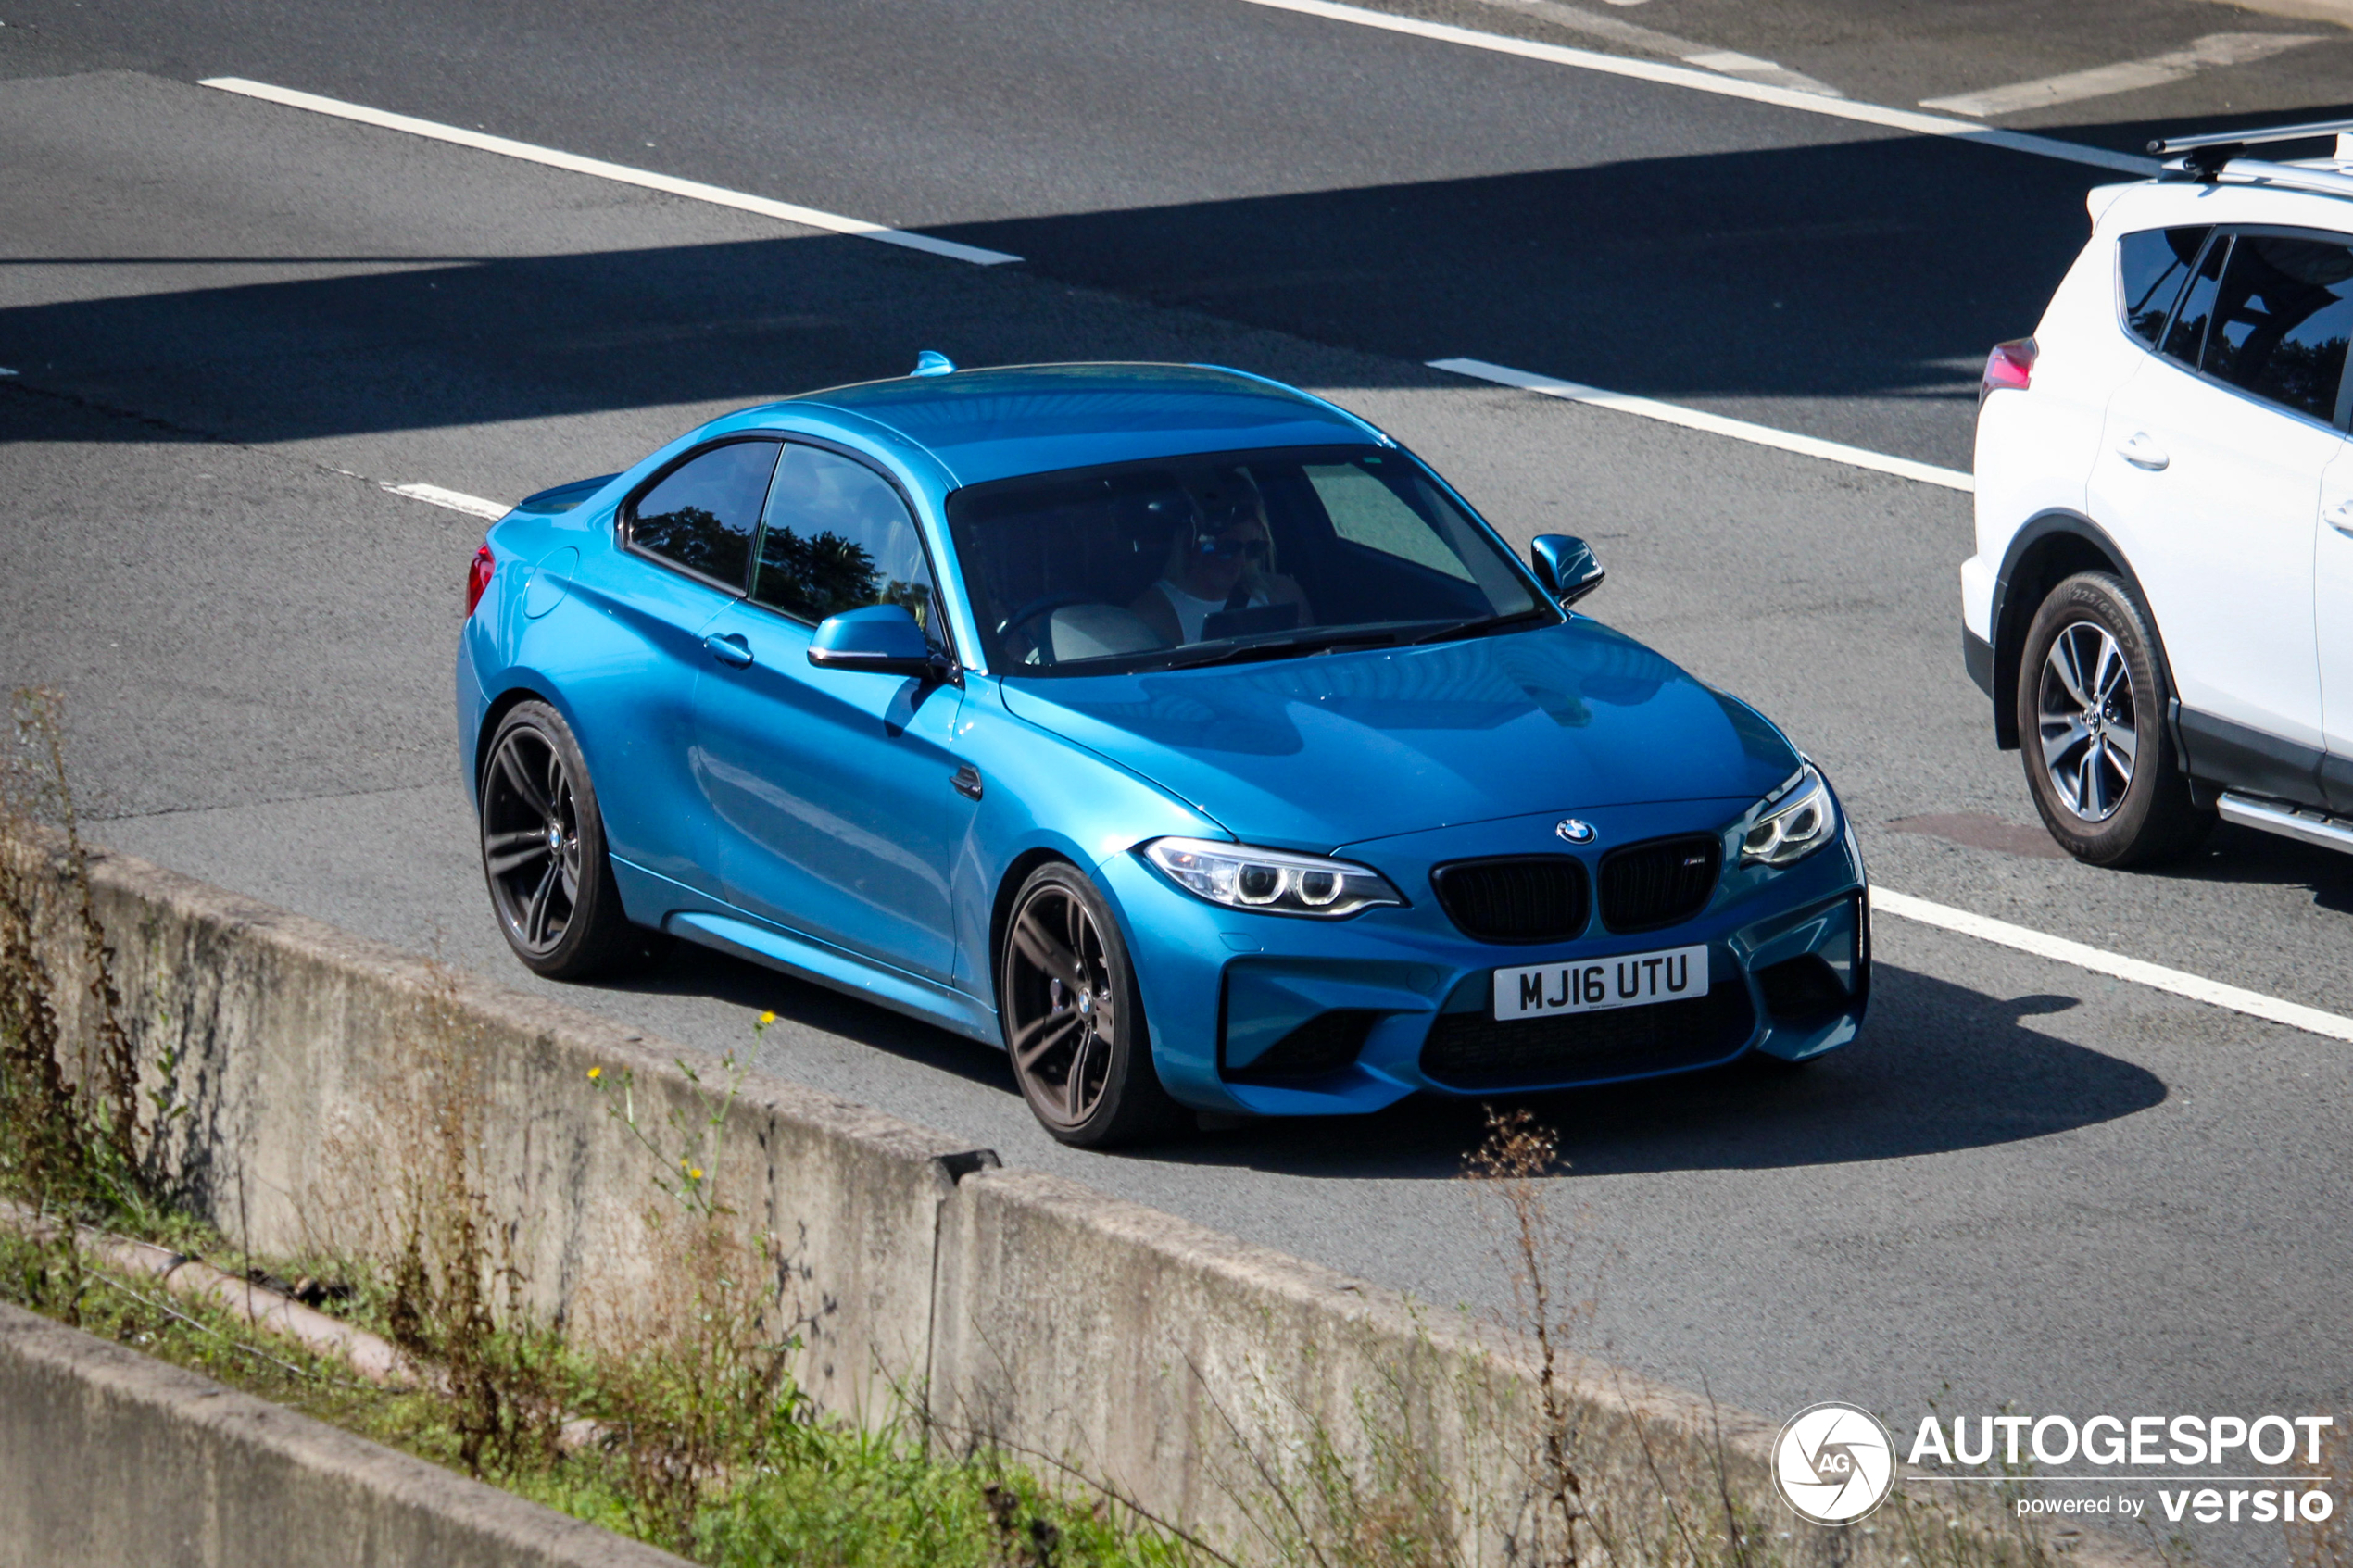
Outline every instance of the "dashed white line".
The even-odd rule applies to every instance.
[[[1650,53],[1666,56],[1707,69],[1805,92],[1835,97],[1843,96],[1836,88],[1768,60],[1732,51],[1718,49],[1554,0],[1481,0],[1485,4],[1540,17],[1560,26],[1591,34]],[[1614,0],[1617,4],[1641,3],[1637,0]]]
[[[2156,174],[2159,165],[2153,159],[2023,132],[1998,130],[1968,120],[1869,104],[1695,69],[1486,32],[1320,0],[1242,0],[1246,4],[1468,47],[1775,106],[1812,114],[2027,153],[2141,176]]]
[[[396,484],[385,483],[381,487],[390,493],[445,508],[492,521],[502,519],[512,509],[509,505],[426,483]]]
[[[2221,983],[1874,885],[1870,894],[1872,910],[1939,928],[2336,1040],[2353,1042],[2353,1019]]]
[[[1428,361],[1430,368],[1608,409],[1964,492],[1974,492],[1973,477],[1966,472],[1652,399],[1527,372],[1473,358],[1455,358]]]
[[[1680,55],[1685,63],[1713,71],[1787,87],[1818,95],[1843,96],[1835,88],[1767,59],[1730,50],[1708,50]]]
[[[245,79],[223,77],[203,80],[201,85],[258,99],[751,213],[824,231],[876,241],[982,266],[1018,262],[1019,257],[662,174]]]
[[[2153,87],[2189,77],[2201,69],[2258,62],[2302,45],[2322,41],[2322,35],[2252,33],[2217,33],[2198,38],[2184,48],[2137,60],[2046,77],[1986,90],[1921,101],[1921,107],[1976,117],[1994,116]]]

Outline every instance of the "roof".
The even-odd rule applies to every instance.
[[[962,484],[1105,463],[1215,451],[1338,444],[1359,445],[1384,439],[1373,428],[1328,404],[1278,383],[1214,367],[1158,364],[1092,363],[995,368],[869,383],[804,394],[791,402],[845,409],[893,429],[937,458]]]

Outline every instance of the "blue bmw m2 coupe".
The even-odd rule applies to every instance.
[[[1146,1137],[1190,1111],[1260,1116],[1368,1111],[1418,1091],[1462,1097],[1635,1079],[1760,1056],[1801,1062],[1854,1038],[1868,1003],[1869,932],[1862,862],[1831,785],[1768,720],[1570,607],[1603,577],[1579,540],[1541,535],[1525,564],[1445,482],[1378,429],[1327,402],[1258,377],[1210,367],[1068,364],[962,371],[928,353],[913,376],[799,395],[711,421],[622,472],[535,495],[493,527],[472,567],[455,678],[459,735],[495,916],[519,958],[541,975],[584,978],[641,951],[645,927],[734,953],[1004,1047],[1026,1099],[1054,1137],[1091,1147]]]

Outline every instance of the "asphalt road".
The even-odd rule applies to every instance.
[[[2024,330],[2081,234],[2085,168],[1208,0],[1120,7],[805,7],[756,26],[538,25],[522,10],[22,6],[0,13],[0,677],[60,685],[103,842],[530,987],[488,925],[449,734],[448,659],[474,521],[384,493],[415,481],[499,498],[622,465],[699,418],[765,396],[903,369],[922,345],[968,361],[1125,356],[1218,360],[1307,384],[1383,422],[1451,475],[1508,533],[1585,533],[1612,570],[1593,610],[1776,714],[1840,782],[1881,884],[2312,1005],[2353,1012],[2353,863],[2226,829],[2188,866],[2130,876],[1888,827],[1925,816],[1973,818],[1948,834],[2032,851],[2032,808],[1957,659],[1955,566],[1969,547],[1966,495],[1449,377],[1418,361],[1470,354],[1966,467],[1969,371],[1985,341]],[[2342,1186],[2352,1122],[2341,1045],[1889,919],[1872,1027],[1854,1050],[1788,1084],[1739,1075],[1544,1100],[1572,1165],[1554,1193],[1582,1227],[1596,1350],[1764,1411],[1858,1398],[1907,1428],[1932,1396],[1948,1411],[2342,1411],[2353,1394]],[[1504,1285],[1457,1170],[1476,1112],[1419,1102],[1367,1121],[1253,1129],[1119,1159],[1064,1152],[1038,1134],[997,1057],[852,1002],[724,960],[689,955],[629,990],[542,987],[712,1050],[745,1045],[757,1010],[780,1012],[763,1064],[1139,1199],[1445,1302],[1499,1303]],[[216,72],[273,81],[1017,251],[1025,266],[984,270],[256,103],[188,84]],[[2080,39],[2020,58],[1990,53],[1916,95],[2097,63]],[[2294,52],[2231,78],[2308,108]],[[2276,1561],[2275,1534],[2218,1529],[2201,1547],[2217,1561]],[[2327,30],[2183,5],[2163,28]],[[1691,37],[1718,23],[1658,0],[1626,16]],[[1737,38],[1826,82],[1838,56]]]
[[[615,0],[545,8],[434,0],[321,6],[187,0],[9,0],[6,70],[118,65],[184,79],[241,75],[1007,250],[1039,275],[1415,363],[1458,355],[1723,411],[1949,466],[1968,467],[1974,379],[1988,344],[2025,333],[2084,231],[2079,195],[2095,172],[1385,34],[1227,0],[950,0],[649,7]],[[2153,126],[2202,127],[2228,110],[2353,106],[2353,31],[2190,0],[2120,0],[2055,8],[1981,4],[1937,16],[1853,4],[1836,27],[1804,10],[1677,0],[1624,7],[1482,0],[1383,0],[1441,19],[1578,44],[1612,44],[1557,18],[1602,12],[1693,42],[1785,56],[1857,98],[1893,102],[2171,50],[2213,31],[2321,37],[2276,58],[2023,117],[2041,131],[2137,150]]]

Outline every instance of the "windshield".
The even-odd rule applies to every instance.
[[[1397,451],[1349,446],[1214,454],[1015,478],[965,488],[950,497],[947,513],[990,669],[1010,675],[1086,674],[1229,661],[1458,634],[1558,620],[1525,573],[1416,460]]]

